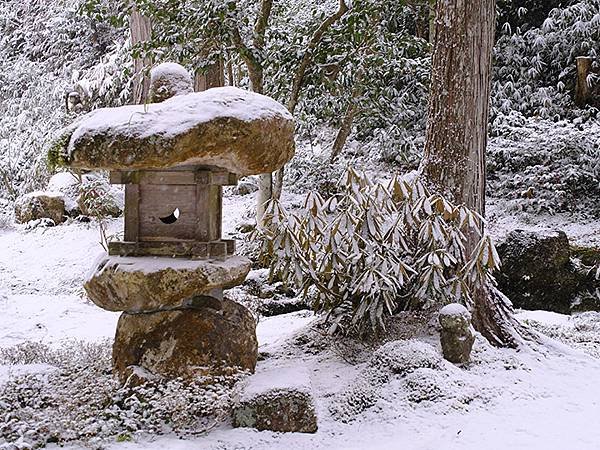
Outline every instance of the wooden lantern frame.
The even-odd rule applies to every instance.
[[[109,254],[123,256],[162,256],[191,258],[195,259],[225,257],[235,252],[235,241],[221,238],[222,228],[222,186],[237,184],[237,175],[215,167],[199,166],[183,166],[174,168],[121,171],[110,171],[110,183],[125,185],[124,230],[124,240],[109,242]],[[174,215],[177,209],[180,215]]]

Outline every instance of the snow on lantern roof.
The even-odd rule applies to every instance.
[[[269,97],[232,87],[222,87],[185,95],[179,95],[160,103],[99,109],[87,114],[62,132],[57,142],[60,163],[74,168],[116,170],[133,170],[191,165],[215,166],[242,176],[276,171],[294,156],[294,119],[284,106]]]

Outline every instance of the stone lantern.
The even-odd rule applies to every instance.
[[[119,320],[113,350],[113,368],[123,383],[133,374],[143,373],[165,377],[223,373],[235,368],[253,371],[256,363],[257,347],[254,319],[246,308],[222,296],[222,290],[242,283],[250,269],[250,260],[234,254],[234,242],[221,237],[222,186],[236,184],[237,177],[275,171],[294,155],[294,121],[285,107],[268,97],[231,87],[215,88],[198,93],[189,93],[191,86],[184,86],[183,92],[160,103],[99,109],[84,116],[65,131],[60,139],[62,163],[72,168],[109,170],[111,183],[125,184],[124,240],[109,243],[109,254],[99,257],[84,286],[91,300],[104,309],[123,312]],[[176,68],[179,86],[183,78],[182,67],[170,64],[168,70]],[[160,75],[164,82],[165,69]]]

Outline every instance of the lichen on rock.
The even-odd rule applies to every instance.
[[[131,366],[138,366],[154,375],[170,378],[225,374],[246,370],[253,372],[257,361],[258,347],[255,328],[256,324],[253,316],[246,308],[228,299],[224,299],[220,310],[208,307],[133,314],[123,313],[119,320],[113,350],[113,368],[121,382],[125,382],[131,374]]]

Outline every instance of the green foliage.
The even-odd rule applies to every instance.
[[[304,56],[308,53],[312,57],[303,82],[296,114],[299,134],[312,134],[314,126],[320,127],[324,124],[338,127],[345,111],[351,103],[357,104],[356,130],[358,138],[364,140],[377,139],[377,147],[391,143],[395,151],[388,158],[395,159],[401,148],[404,153],[419,151],[413,140],[414,130],[424,131],[427,84],[429,76],[429,46],[426,40],[415,36],[413,30],[415,11],[400,0],[379,0],[347,1],[350,10],[329,27],[315,47],[308,46],[311,38],[327,18],[337,10],[340,1],[332,0],[317,3],[304,1],[274,2],[265,33],[264,46],[255,46],[255,23],[262,2],[258,0],[135,0],[137,11],[152,19],[152,39],[131,48],[134,57],[144,56],[154,63],[165,61],[177,61],[195,73],[201,73],[221,59],[226,67],[227,84],[248,88],[250,81],[245,60],[249,59],[261,66],[264,78],[264,93],[287,105],[292,95],[293,80]],[[114,23],[125,20],[131,5],[130,1],[87,0],[85,11],[96,19]]]
[[[432,194],[418,177],[394,177],[388,184],[372,183],[367,176],[348,168],[341,185],[340,193],[325,200],[317,193],[309,193],[300,211],[290,213],[277,201],[270,202],[265,217],[265,228],[255,231],[255,238],[262,240],[261,258],[271,265],[271,274],[298,288],[310,299],[316,312],[325,312],[334,317],[332,331],[340,327],[346,331],[357,330],[362,332],[384,328],[384,317],[400,309],[416,308],[457,301],[469,303],[476,288],[492,281],[491,272],[499,266],[499,258],[489,236],[479,234],[483,218],[463,205],[454,205],[438,194]],[[478,244],[470,255],[466,250],[468,236],[478,236]]]
[[[133,441],[133,437],[128,433],[122,433],[116,436],[116,442],[122,443],[123,442],[129,442]]]
[[[576,79],[576,56],[589,56],[595,59],[595,69],[598,69],[597,56],[600,51],[600,0],[587,0],[572,3],[568,6],[552,9],[542,22],[538,16],[534,22],[535,26],[512,27],[509,21],[502,25],[503,34],[498,39],[494,51],[496,69],[492,89],[491,109],[492,117],[500,117],[497,123],[503,122],[503,116],[515,110],[527,116],[535,115],[545,118],[556,118],[568,116],[568,109],[573,107],[571,99]],[[598,85],[597,73],[588,81],[592,85]],[[529,10],[525,8],[519,8],[520,14],[525,19]],[[529,5],[533,8],[538,2],[531,1]]]
[[[427,41],[414,35],[410,25],[414,17],[413,11],[401,1],[370,1],[354,2],[353,9],[336,24],[316,55],[317,69],[310,74],[302,101],[303,112],[337,127],[344,112],[353,102],[357,107],[357,115],[355,119],[356,137],[363,141],[377,140],[377,150],[391,142],[397,156],[399,147],[406,154],[421,151],[412,145],[414,141],[414,132],[424,132],[429,76],[429,45]],[[300,123],[300,130],[303,131],[304,123]]]

